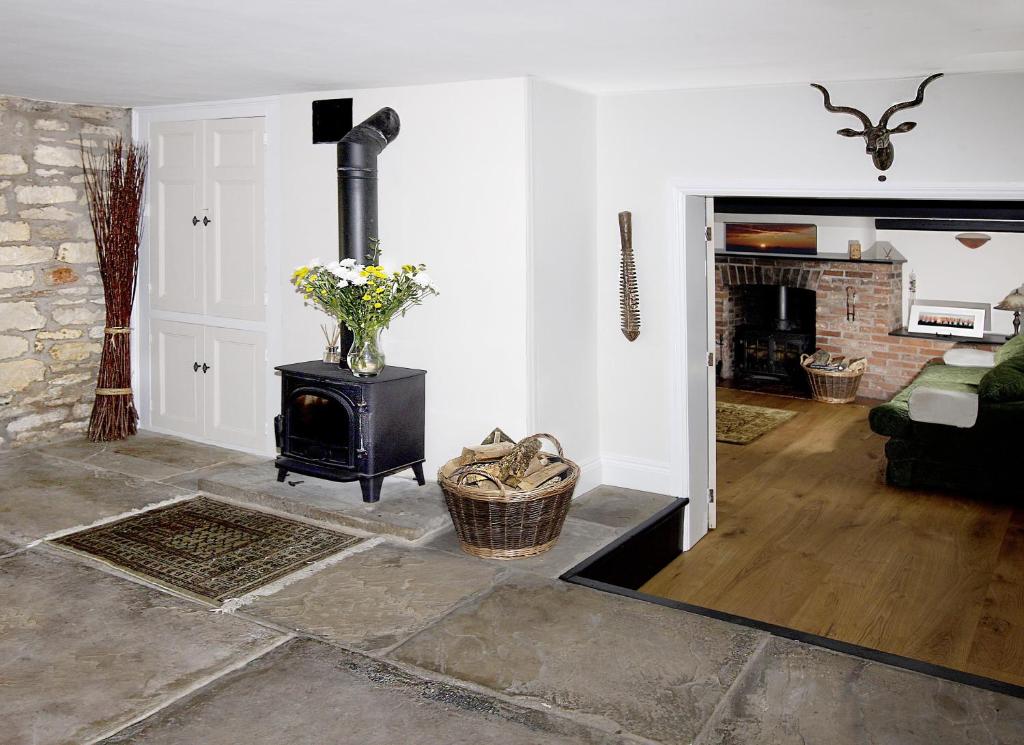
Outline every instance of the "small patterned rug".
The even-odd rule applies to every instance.
[[[241,595],[329,555],[360,543],[362,538],[317,527],[289,519],[204,498],[198,497],[55,539],[53,543],[81,552],[160,584],[215,602]]]
[[[744,445],[749,443],[793,418],[798,412],[749,405],[717,402],[716,407],[716,439],[720,442]]]

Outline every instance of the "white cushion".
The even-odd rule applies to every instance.
[[[973,427],[976,422],[979,408],[979,400],[977,394],[964,391],[919,386],[912,393],[909,400],[909,418],[916,422],[939,424],[963,428]]]
[[[947,351],[943,356],[943,361],[948,365],[962,367],[980,367],[991,368],[995,366],[995,352],[969,348],[954,348]]]

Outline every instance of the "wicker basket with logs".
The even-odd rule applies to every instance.
[[[502,437],[475,447],[464,449],[463,454],[445,464],[439,471],[438,479],[462,549],[473,556],[506,560],[535,556],[552,548],[560,535],[580,472],[578,465],[566,458],[559,441],[549,434],[536,434],[515,444]],[[549,440],[556,448],[557,454],[540,451],[540,439]]]
[[[819,402],[840,404],[853,402],[856,398],[857,392],[863,375],[867,368],[866,360],[858,360],[854,362],[845,370],[833,370],[817,369],[810,366],[814,356],[805,354],[801,358],[801,365],[807,374],[813,398]]]

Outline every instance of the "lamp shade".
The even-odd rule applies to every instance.
[[[1024,311],[1024,286],[1014,290],[1001,301],[995,308],[1000,310],[1013,311]]]

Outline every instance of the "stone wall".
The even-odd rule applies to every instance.
[[[104,323],[103,295],[84,195],[80,150],[82,145],[95,152],[111,137],[129,132],[130,110],[43,102],[0,96],[0,449],[46,440],[67,438],[85,429],[90,414]]]
[[[913,380],[925,364],[955,346],[985,346],[980,344],[962,344],[948,341],[891,336],[890,332],[902,326],[902,263],[850,262],[789,258],[725,256],[716,258],[716,332],[722,343],[723,377],[731,377],[733,326],[737,314],[731,296],[731,287],[751,284],[782,285],[810,289],[816,291],[816,346],[836,354],[867,358],[869,367],[862,380],[858,393],[861,397],[886,400]],[[847,319],[847,287],[856,290],[855,318]]]

